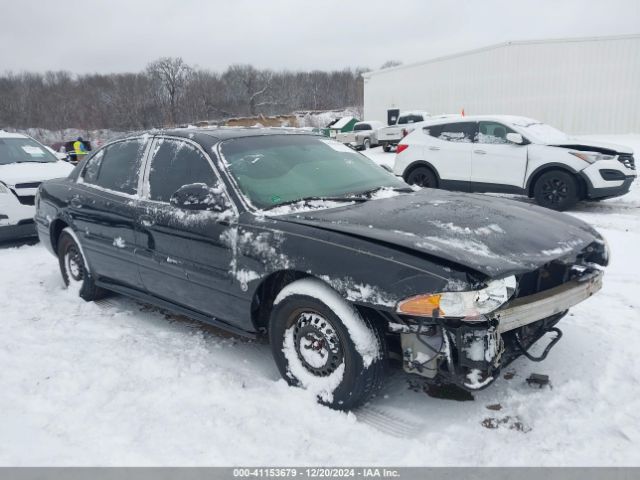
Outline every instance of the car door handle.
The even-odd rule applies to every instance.
[[[474,153],[482,155],[486,154],[486,151],[478,149],[477,149],[473,151],[475,152]]]
[[[80,200],[79,196],[75,196],[71,198],[70,202],[69,202],[72,207],[76,208],[80,208],[82,204],[81,200]]]
[[[440,150],[440,147],[435,146],[431,146],[430,145],[429,150],[436,151]]]
[[[148,229],[153,226],[154,222],[151,216],[147,215],[142,215],[138,217],[139,229],[142,235],[146,235],[147,239],[147,248],[150,250],[155,250],[155,240],[152,231]]]
[[[143,215],[139,217],[139,222],[142,227],[150,227],[154,225],[154,222],[152,217],[148,215]]]

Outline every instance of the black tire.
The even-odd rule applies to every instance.
[[[99,299],[105,296],[106,291],[96,286],[91,275],[87,269],[84,257],[79,245],[70,233],[63,231],[58,240],[58,256],[60,269],[63,280],[68,289],[71,285],[75,285],[80,297],[86,301],[91,301]]]
[[[362,144],[363,150],[367,150],[371,148],[370,139],[366,138],[363,141],[363,146]]]
[[[385,143],[384,145],[383,143],[383,151],[386,152],[390,152],[391,150],[391,145]]]
[[[274,306],[270,317],[269,336],[273,355],[277,366],[283,378],[291,385],[310,389],[316,394],[318,402],[339,410],[351,410],[361,405],[371,398],[381,387],[385,369],[386,350],[380,330],[369,320],[359,315],[358,319],[371,334],[372,344],[370,353],[375,352],[374,356],[361,354],[353,341],[348,329],[333,309],[328,306],[326,302],[314,296],[293,293],[287,296]],[[314,355],[317,363],[307,361],[309,355]],[[354,308],[340,297],[349,310]],[[338,295],[325,284],[316,282]],[[328,388],[324,390],[323,381]]]
[[[426,167],[416,167],[410,171],[406,178],[407,183],[411,185],[415,185],[426,188],[438,188],[438,180],[436,175],[430,168]]]
[[[576,205],[580,198],[579,184],[575,176],[567,172],[560,170],[553,170],[544,173],[537,179],[534,185],[533,194],[536,201],[540,206],[559,211],[563,211],[571,208]]]

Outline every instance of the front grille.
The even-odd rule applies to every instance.
[[[631,154],[621,154],[618,156],[618,160],[626,167],[630,169],[635,170],[635,163],[634,156]]]
[[[605,265],[607,264],[608,253],[603,242],[598,241],[594,241],[577,254],[573,259],[564,258],[564,261],[560,259],[554,260],[533,271],[524,273],[517,276],[518,284],[518,290],[514,298],[524,297],[557,287],[571,280],[580,278],[594,270],[592,264]]]
[[[531,272],[524,273],[518,277],[518,290],[517,297],[524,297],[559,286],[569,280],[571,272],[570,266],[557,261],[553,261]]]
[[[26,183],[16,184],[15,187],[17,189],[24,189],[37,188],[40,186],[41,182],[29,182],[31,183]]]
[[[27,205],[34,206],[35,204],[35,196],[33,195],[30,195],[26,196],[17,196],[17,197],[19,201],[22,205]]]

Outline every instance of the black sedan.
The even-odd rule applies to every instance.
[[[428,383],[453,384],[468,390],[482,389],[496,378],[501,368],[521,355],[541,361],[562,334],[555,326],[568,309],[598,291],[609,254],[603,238],[588,225],[569,216],[505,199],[427,189],[416,191],[367,158],[337,142],[322,137],[275,129],[187,129],[151,132],[117,140],[91,153],[68,178],[44,182],[38,192],[36,222],[41,241],[58,257],[63,280],[89,302],[113,290],[243,335],[269,337],[276,363],[287,382],[312,390],[322,403],[345,410],[363,403],[380,387],[387,365],[397,364],[415,378]],[[549,331],[553,334],[541,356],[532,355],[529,348]]]

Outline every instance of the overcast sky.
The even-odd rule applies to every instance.
[[[627,34],[640,32],[640,0],[543,0],[477,1],[445,0],[340,0],[252,0],[201,1],[189,0],[40,0],[0,0],[0,71],[40,71],[61,69],[77,73],[140,71],[149,62],[161,56],[180,56],[190,64],[219,71],[234,63],[248,63],[274,69],[331,69],[360,66],[376,69],[386,60],[395,59],[408,63],[510,40]]]

